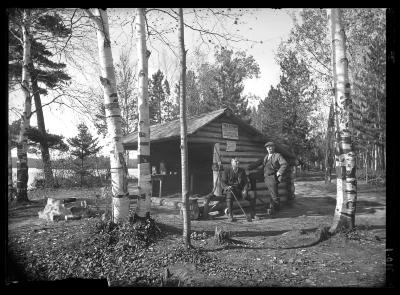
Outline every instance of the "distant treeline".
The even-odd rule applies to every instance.
[[[41,159],[29,158],[28,156],[28,167],[31,168],[43,169],[43,163]],[[109,159],[108,157],[100,156],[101,157],[97,157],[98,169],[107,169],[109,166]],[[128,168],[137,168],[137,159],[129,159],[128,166]],[[52,162],[54,167],[59,167],[62,165],[57,165],[57,164],[66,159],[54,159],[50,162]],[[17,167],[17,159],[16,157],[12,157],[12,167],[15,168]],[[89,159],[93,161],[95,159]]]
[[[28,156],[28,167],[33,168],[43,169],[43,164],[41,159],[29,158]],[[16,157],[12,157],[12,167],[15,168],[17,167],[17,159]]]

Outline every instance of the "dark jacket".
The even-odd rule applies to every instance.
[[[261,159],[253,163],[248,166],[248,169],[251,170],[258,167],[258,166],[263,165],[264,171],[264,177],[270,176],[275,174],[278,172],[282,175],[283,175],[287,168],[288,164],[284,157],[279,153],[275,152],[272,156],[270,160],[268,160],[268,154],[263,158],[265,159]]]
[[[225,169],[221,180],[222,187],[225,189],[228,186],[232,186],[236,188],[241,191],[245,186],[247,183],[247,176],[244,169],[239,167],[236,173],[234,172],[232,167],[228,167],[230,168]]]

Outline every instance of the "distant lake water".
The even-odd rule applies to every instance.
[[[33,182],[34,182],[35,178],[44,178],[44,174],[43,169],[33,168],[29,168],[28,171],[29,176],[28,177],[28,188],[31,187]],[[138,174],[137,169],[130,168],[129,170],[128,168],[128,173],[130,177],[136,177],[137,179]],[[66,171],[64,171],[60,169],[53,169],[53,174],[57,175],[61,175],[62,173],[66,174]],[[16,182],[17,178],[17,168],[13,168],[12,170],[13,178],[13,182]],[[100,174],[106,173],[106,169],[102,169],[98,171],[100,172]]]

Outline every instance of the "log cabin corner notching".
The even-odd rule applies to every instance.
[[[229,166],[232,157],[238,157],[240,167],[245,168],[251,163],[263,158],[266,154],[264,143],[269,140],[259,131],[233,114],[229,107],[187,118],[188,165],[189,179],[189,190],[191,195],[197,194],[202,195],[209,194],[213,190],[216,179],[215,162],[220,162],[224,168]],[[164,195],[181,194],[180,126],[179,119],[173,121],[150,126],[150,164],[155,173],[151,178],[156,179],[163,179],[162,192],[158,185],[153,185],[153,195]],[[290,165],[286,180],[280,184],[279,190],[283,192],[282,198],[292,197],[294,190],[292,165]],[[250,171],[253,180],[253,189],[260,195],[268,194],[264,185],[262,171],[259,169]],[[137,131],[122,137],[122,144],[126,150],[137,150]],[[294,162],[295,157],[283,147],[277,145],[276,150],[284,155],[290,164]]]

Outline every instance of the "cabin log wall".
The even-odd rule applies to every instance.
[[[187,135],[188,146],[189,168],[189,183],[194,183],[195,190],[190,193],[196,193],[196,187],[200,187],[204,189],[203,195],[207,191],[212,191],[213,184],[212,177],[212,163],[207,158],[208,152],[211,160],[213,156],[213,147],[215,143],[220,143],[220,156],[221,162],[224,168],[229,167],[232,156],[238,158],[240,167],[246,169],[249,164],[265,157],[266,151],[264,147],[265,139],[261,138],[260,133],[240,122],[225,112],[201,127],[196,131]],[[179,136],[175,135],[171,136],[172,124],[170,128],[164,129],[163,136],[157,135],[155,142],[151,142],[150,146],[151,150],[151,165],[156,166],[159,170],[159,163],[162,159],[166,162],[168,171],[176,171],[180,174],[180,159]],[[279,185],[280,196],[282,201],[294,195],[294,179],[293,166],[289,166],[283,180]],[[251,178],[255,177],[255,184],[252,188],[258,197],[269,198],[269,193],[265,185],[263,175],[262,166],[256,167],[256,169],[249,171]],[[228,123],[238,126],[238,139],[222,138],[222,123]],[[236,149],[233,151],[226,151],[227,147],[227,141],[232,141],[236,142]],[[123,144],[126,149],[137,149],[137,142],[132,142]],[[157,134],[160,133],[158,127],[154,127]],[[195,124],[202,124],[198,120]],[[289,163],[293,160],[287,158]],[[279,146],[276,151],[280,152]],[[285,155],[286,151],[281,153]],[[174,130],[179,127],[175,126]]]
[[[259,136],[254,133],[254,137],[245,130],[239,125],[225,117],[215,120],[204,126],[194,133],[188,136],[188,142],[193,143],[208,143],[212,144],[219,143],[220,147],[221,164],[225,167],[229,167],[231,159],[236,156],[239,160],[239,167],[246,169],[248,165],[266,156],[266,151],[263,146],[264,142],[257,140],[253,140]],[[283,202],[294,194],[294,182],[291,165],[287,168],[289,170],[284,179],[278,186],[279,193]],[[238,140],[230,139],[222,137],[222,123],[234,124],[238,126]],[[257,196],[266,198],[269,203],[269,193],[262,177],[257,177],[256,186],[252,188],[257,194]],[[236,151],[226,151],[227,141],[236,141]],[[248,172],[252,174],[262,174],[262,166],[261,166]]]

